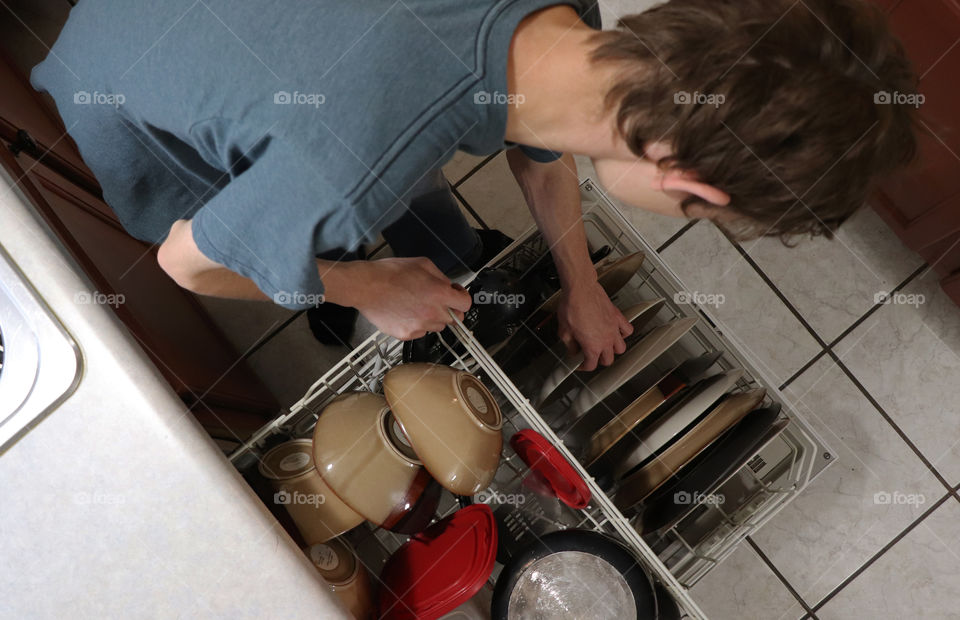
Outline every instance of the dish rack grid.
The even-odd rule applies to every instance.
[[[699,318],[697,325],[664,356],[675,362],[711,352],[723,353],[715,367],[719,370],[742,369],[745,373],[732,392],[762,387],[767,391],[762,407],[778,402],[782,407],[781,416],[791,420],[786,428],[715,489],[718,495],[739,499],[733,506],[711,503],[700,505],[688,516],[665,531],[643,537],[642,544],[656,552],[658,567],[669,571],[685,587],[691,587],[732,552],[741,541],[769,520],[835,459],[829,447],[784,397],[768,370],[757,364],[744,353],[745,347],[723,333],[723,324],[709,307],[691,303],[692,293],[595,184],[589,178],[580,184],[584,222],[591,251],[607,245],[615,257],[641,251],[646,255],[639,272],[613,297],[619,307],[624,308],[641,301],[663,298],[666,302],[656,317],[658,324],[686,317]],[[537,230],[533,229],[490,263],[524,272],[543,257],[549,249]],[[535,414],[542,422],[545,410]],[[565,455],[572,460],[574,456],[564,449]],[[618,511],[618,517],[630,522]]]
[[[260,429],[230,455],[231,462],[238,464],[244,460],[264,454],[267,440],[274,436],[295,437],[310,437],[320,413],[337,395],[353,391],[381,391],[383,377],[389,369],[402,363],[402,342],[378,332],[374,334],[316,381],[301,399],[287,411]],[[501,410],[503,422],[502,430],[505,440],[501,462],[489,490],[498,493],[512,491],[529,470],[509,444],[509,438],[521,429],[532,428],[544,434],[550,431],[461,322],[452,326],[457,342],[440,341],[455,359],[449,365],[477,375],[491,391]],[[591,529],[620,539],[634,531],[615,510],[609,500],[594,487],[595,499],[583,510],[572,509],[555,500],[560,517],[532,515],[533,520],[543,520],[544,531],[570,528]],[[410,537],[374,527],[368,523],[344,535],[354,546],[363,563],[374,577],[379,574],[390,555]],[[690,618],[704,617],[685,590],[666,572],[651,571],[675,596]],[[436,518],[448,516],[461,507],[456,497],[444,490]],[[514,526],[525,529],[514,537],[526,539],[538,535],[522,520],[514,520]],[[492,587],[498,574],[496,569],[489,580]],[[545,435],[556,443],[556,436]]]
[[[689,588],[734,550],[738,543],[781,509],[833,460],[830,449],[789,405],[765,371],[754,366],[723,333],[709,309],[682,302],[678,296],[688,290],[599,189],[588,179],[581,184],[585,225],[592,250],[607,245],[619,256],[641,250],[647,255],[640,270],[615,298],[619,303],[664,298],[666,302],[656,318],[660,322],[693,315],[701,320],[671,351],[681,359],[712,351],[723,353],[717,365],[721,369],[740,368],[745,371],[735,390],[761,386],[767,389],[765,404],[780,402],[790,425],[776,438],[778,462],[760,478],[751,467],[753,459],[728,478],[721,489],[735,481],[752,480],[756,491],[733,509],[714,504],[698,506],[693,515],[654,537],[643,538],[573,455],[559,436],[461,322],[457,321],[451,326],[458,343],[443,343],[456,360],[449,365],[477,374],[494,395],[503,413],[503,432],[506,440],[520,429],[533,428],[553,443],[585,479],[594,497],[584,510],[574,510],[562,505],[561,516],[547,525],[553,529],[586,528],[611,535],[633,549],[654,578],[664,584],[690,618],[706,618],[689,593]],[[402,361],[402,343],[378,331],[321,376],[290,409],[261,428],[229,456],[235,465],[262,454],[271,436],[309,437],[323,407],[339,394],[351,391],[379,391],[385,372]],[[375,578],[391,553],[409,538],[367,524],[347,534]],[[508,265],[516,269],[534,265],[549,249],[534,228],[489,262],[494,266]],[[509,488],[528,471],[505,440],[503,458],[491,491]],[[455,497],[445,491],[437,516],[444,517],[461,507]]]

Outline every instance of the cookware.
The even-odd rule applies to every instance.
[[[667,324],[656,327],[616,359],[612,365],[597,372],[578,393],[574,399],[569,412],[569,418],[574,421],[582,416],[661,355],[686,334],[697,322],[696,318],[690,317],[675,320]]]
[[[734,369],[703,379],[683,396],[677,404],[668,411],[657,417],[650,425],[637,435],[627,438],[627,442],[632,446],[629,452],[621,458],[614,468],[615,476],[622,477],[646,461],[670,442],[680,433],[696,421],[729,390],[736,384],[743,375],[743,370]]]
[[[581,352],[565,353],[554,369],[542,382],[534,406],[549,406],[554,399],[550,396],[558,396],[566,391],[560,388],[583,362],[584,358]],[[656,300],[641,302],[623,311],[624,317],[630,322],[634,329],[634,333],[638,333],[647,323],[655,317],[657,312],[663,307],[665,300],[661,298]]]
[[[594,465],[615,446],[667,401],[691,384],[697,382],[705,371],[713,366],[722,354],[714,352],[684,361],[629,404],[616,416],[592,435],[582,460],[588,468]]]
[[[532,429],[523,429],[512,436],[510,442],[511,446],[524,462],[546,482],[552,493],[567,505],[575,509],[581,509],[587,506],[591,497],[590,489],[574,468],[548,440]]]
[[[493,593],[492,614],[493,620],[541,620],[619,618],[656,619],[657,609],[653,584],[644,569],[630,551],[609,537],[593,531],[572,529],[548,534],[533,542],[506,565],[497,580]]]

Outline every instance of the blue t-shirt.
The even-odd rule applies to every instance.
[[[85,159],[103,186],[105,197],[132,235],[154,242],[162,241],[175,219],[192,218],[195,243],[206,256],[251,279],[270,298],[281,292],[318,294],[324,290],[313,257],[320,252],[367,243],[401,215],[420,179],[449,160],[458,149],[481,156],[503,148],[508,106],[506,70],[509,45],[518,23],[532,12],[551,5],[571,4],[589,26],[600,28],[599,13],[589,0],[372,0],[351,3],[340,0],[228,0],[140,2],[125,0],[80,0],[47,59],[33,70],[33,86],[52,94]],[[559,154],[525,147],[532,158],[548,162]]]

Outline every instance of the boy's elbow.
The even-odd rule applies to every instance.
[[[184,242],[184,234],[189,235],[191,234],[189,225],[179,226],[182,222],[177,222],[172,228],[166,239],[159,247],[157,253],[157,262],[160,267],[177,285],[194,293],[202,293],[200,275],[194,267],[196,263],[190,255],[191,251],[199,252],[193,244]]]

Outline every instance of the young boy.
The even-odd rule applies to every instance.
[[[157,3],[81,0],[48,58],[33,72],[33,85],[50,93],[111,205],[132,235],[160,244],[159,264],[181,285],[203,295],[270,300],[290,308],[314,307],[320,301],[356,309],[384,332],[408,340],[439,329],[471,306],[468,294],[451,286],[447,274],[473,266],[483,245],[461,216],[439,169],[458,149],[481,156],[509,146],[508,159],[539,228],[549,242],[565,289],[559,311],[561,339],[585,351],[584,369],[611,363],[632,328],[601,290],[587,253],[572,153],[591,157],[602,186],[628,204],[678,216],[709,218],[742,235],[829,234],[864,202],[874,180],[913,157],[912,107],[886,103],[882,93],[909,93],[915,83],[908,63],[877,9],[863,0],[675,0],[622,20],[617,30],[601,32],[596,6],[586,0],[367,0],[363,2],[179,0]],[[402,259],[338,261],[382,232]]]

